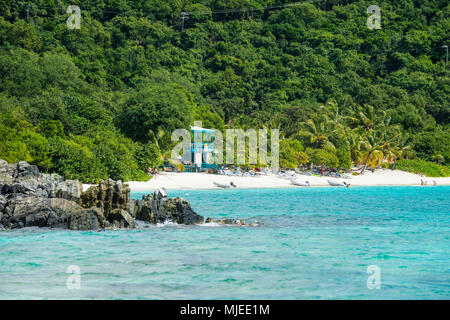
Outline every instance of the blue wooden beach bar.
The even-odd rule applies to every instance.
[[[185,165],[185,170],[188,172],[196,172],[205,171],[209,169],[215,169],[218,167],[214,162],[214,156],[216,151],[214,143],[215,143],[215,130],[203,128],[198,126],[192,126],[191,130],[193,137],[193,141],[191,144],[191,148],[190,153],[187,158],[183,159],[188,161],[191,165]]]

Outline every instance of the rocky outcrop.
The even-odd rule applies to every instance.
[[[185,200],[181,198],[168,198],[164,189],[160,189],[152,194],[144,196],[142,200],[134,200],[134,204],[130,206],[131,213],[136,219],[153,223],[161,223],[167,221],[171,221],[180,224],[195,224],[204,222],[204,218],[193,211],[189,203]]]
[[[91,208],[89,209],[77,211],[70,215],[68,222],[68,229],[75,230],[93,230],[98,229],[101,225],[105,223],[105,220],[100,210],[96,208]]]
[[[81,201],[82,185],[80,182],[72,180],[64,180],[61,176],[55,175],[41,174],[36,166],[24,162],[20,162],[15,164],[8,164],[5,160],[0,160],[0,225],[4,228],[18,228],[27,226],[50,227],[66,227],[68,222],[69,216],[74,212],[82,210],[80,206]]]
[[[109,179],[106,181],[101,181],[98,186],[93,186],[81,194],[81,204],[84,209],[96,208],[98,213],[97,218],[99,222],[107,227],[118,228],[133,228],[137,225],[129,211],[130,201],[130,190],[127,184],[122,184],[122,182]]]
[[[130,199],[130,190],[127,184],[109,179],[89,188],[84,193],[81,182],[74,180],[66,180],[57,174],[41,174],[36,166],[23,162],[8,164],[5,160],[0,160],[0,229],[22,228],[31,226],[57,228],[66,228],[74,230],[94,230],[103,225],[107,228],[133,228],[137,226],[136,220],[141,220],[155,224],[169,221],[187,225],[203,223],[204,218],[192,210],[190,204],[182,198],[168,198],[166,191],[162,188],[151,194],[146,195],[140,200]],[[207,222],[217,222],[222,224],[239,225],[247,225],[241,220],[213,220],[208,218]]]
[[[85,192],[81,196],[82,202],[82,206],[86,208],[95,207],[100,208],[107,215],[111,212],[116,209],[120,209],[127,210],[130,199],[130,190],[127,184],[122,184],[121,180],[117,181],[109,179],[106,181],[101,181],[98,186],[92,186]]]
[[[22,197],[18,196],[13,198],[8,204],[7,210],[2,218],[2,223],[5,228],[15,228],[35,226],[40,227],[51,227],[66,228],[70,215],[73,213],[81,210],[80,206],[74,202],[65,199],[57,198],[45,198],[32,196],[28,197]]]

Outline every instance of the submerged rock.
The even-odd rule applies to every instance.
[[[252,223],[248,223],[244,220],[238,219],[228,219],[230,218],[224,219],[213,219],[209,217],[205,220],[205,223],[216,223],[225,225],[244,226],[248,226],[252,227],[260,225],[256,222]]]

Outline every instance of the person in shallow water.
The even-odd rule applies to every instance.
[[[100,228],[99,227],[98,232],[105,232],[105,226],[102,224]]]

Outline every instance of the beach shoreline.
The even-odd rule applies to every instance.
[[[302,188],[302,187],[291,184],[290,180],[281,178],[274,174],[263,175],[256,177],[249,177],[231,176],[202,173],[182,173],[162,172],[148,181],[132,181],[126,182],[129,186],[132,192],[139,192],[155,190],[162,187],[168,190],[203,190],[222,189],[213,184],[215,182],[228,184],[232,181],[237,187],[242,189],[271,188]],[[326,180],[345,181],[353,186],[421,186],[421,180],[425,181],[428,186],[433,186],[435,180],[438,186],[446,185],[450,185],[450,177],[439,178],[429,177],[398,170],[378,169],[375,172],[367,171],[363,175],[353,176],[349,179],[311,176],[296,174],[297,179],[302,182],[309,181],[312,187],[331,187]],[[83,190],[86,190],[92,185],[88,184],[83,184]]]

